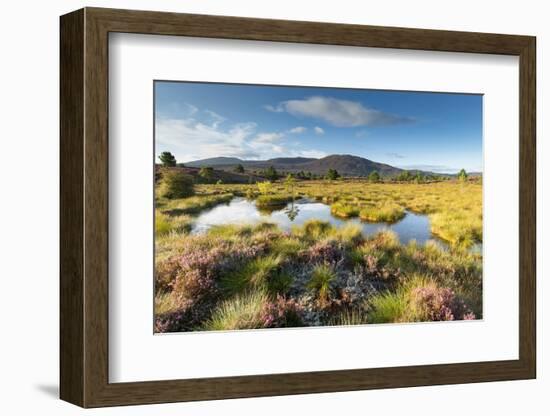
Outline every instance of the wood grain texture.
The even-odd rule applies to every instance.
[[[84,11],[78,11],[61,19],[60,26],[60,164],[60,398],[82,406],[84,402],[83,381],[85,370],[83,359],[84,337],[83,325],[84,321],[83,307],[84,301],[83,275],[84,236],[83,219],[84,215],[83,206],[84,186],[83,182],[84,162],[83,152],[84,124],[84,80],[83,76],[84,60]]]
[[[290,21],[88,8],[61,17],[61,334],[61,397],[69,402],[88,407],[328,392],[533,378],[536,374],[535,295],[535,200],[535,41],[534,37]],[[520,56],[520,271],[520,339],[519,360],[352,370],[127,383],[108,383],[108,64],[108,32],[117,32],[287,42],[514,55]]]
[[[520,141],[519,145],[520,167],[520,179],[519,234],[520,242],[519,271],[520,283],[519,291],[520,317],[519,321],[520,349],[520,359],[528,369],[532,378],[536,378],[536,41],[533,37],[528,45],[523,49],[520,55],[520,101],[519,105],[520,123]]]

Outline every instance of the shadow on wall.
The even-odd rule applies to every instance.
[[[59,389],[58,385],[53,385],[42,384],[38,385],[35,385],[35,389],[44,394],[53,398],[58,399],[59,397]]]

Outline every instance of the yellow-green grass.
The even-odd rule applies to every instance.
[[[158,292],[155,296],[155,307],[154,305],[155,314],[160,315],[176,311],[179,306],[176,301],[174,296],[172,296],[170,292]]]
[[[359,213],[359,208],[355,205],[348,203],[337,202],[331,205],[331,213],[337,217],[346,218],[356,217]]]
[[[295,237],[288,237],[274,240],[271,246],[271,252],[275,254],[280,256],[287,257],[295,256],[308,247],[306,243]]]
[[[482,241],[482,181],[464,182],[453,180],[418,184],[414,183],[372,183],[362,179],[347,179],[336,181],[321,180],[305,181],[297,181],[294,186],[295,194],[305,196],[331,205],[331,210],[334,215],[347,218],[363,214],[363,218],[368,221],[396,221],[404,210],[430,215],[432,232],[458,248],[470,248],[474,243]],[[229,193],[236,195],[245,195],[252,189],[258,190],[256,185],[240,185],[223,184],[219,185],[197,185],[196,192],[200,195],[213,195]],[[289,195],[283,182],[275,182],[271,187],[269,196]]]
[[[238,185],[226,184],[196,185],[196,196],[172,200],[157,198],[155,211],[156,257],[157,273],[165,261],[194,247],[214,250],[222,245],[245,247],[266,243],[266,248],[245,262],[218,282],[221,292],[211,316],[201,324],[207,329],[261,328],[259,305],[274,299],[277,295],[296,296],[295,275],[296,269],[309,278],[306,284],[307,291],[314,294],[320,308],[326,308],[333,296],[339,296],[339,288],[335,287],[335,271],[332,265],[303,263],[310,247],[320,241],[334,241],[345,253],[347,267],[357,267],[383,280],[387,290],[368,296],[363,306],[331,312],[324,324],[335,325],[386,322],[408,322],[425,320],[425,311],[419,311],[411,300],[413,288],[434,286],[449,288],[467,303],[476,316],[482,316],[481,255],[465,250],[482,240],[482,183],[450,181],[422,184],[400,183],[373,183],[355,179],[334,181],[296,181],[294,194],[322,201],[331,205],[332,214],[348,218],[359,215],[363,220],[392,222],[401,218],[407,210],[429,215],[432,233],[449,242],[453,250],[445,250],[432,241],[422,245],[412,242],[403,246],[395,234],[385,231],[369,238],[362,237],[361,227],[356,224],[334,227],[323,221],[311,220],[300,226],[293,227],[291,233],[285,233],[272,223],[252,226],[230,224],[214,227],[201,237],[188,234],[194,217],[203,210],[228,202],[235,196],[262,198],[256,185]],[[158,315],[175,311],[179,308],[177,293],[163,292],[171,287],[159,285],[163,288],[155,298],[155,311]],[[270,201],[289,201],[288,189],[283,183],[275,182],[270,188],[270,194],[263,197]]]
[[[344,225],[340,227],[333,227],[331,232],[330,237],[335,239],[341,243],[347,246],[352,245],[358,242],[363,239],[362,231],[362,227],[358,224],[353,224],[349,223]]]
[[[360,210],[359,215],[362,220],[372,222],[385,222],[390,223],[395,222],[401,219],[405,216],[405,211],[403,207],[399,205],[395,204],[389,204],[375,207],[366,207]]]
[[[285,206],[289,202],[294,198],[290,195],[280,194],[278,195],[261,195],[257,197],[256,202],[256,206],[259,208],[265,208]]]
[[[278,269],[284,260],[284,257],[279,255],[269,255],[262,257],[258,257],[249,262],[243,267],[238,269],[224,277],[221,281],[221,285],[226,293],[239,293],[248,288],[255,289],[268,290],[270,285],[271,280],[275,280],[277,287],[281,282],[278,281]]]
[[[336,277],[336,273],[331,266],[324,264],[319,265],[315,266],[311,274],[311,276],[307,286],[315,292],[320,301],[327,301],[329,297],[331,289],[331,284]]]
[[[331,317],[328,322],[328,325],[333,326],[363,325],[369,323],[368,315],[366,311],[362,309],[346,309]]]
[[[155,234],[157,237],[164,236],[172,232],[181,233],[188,232],[191,228],[191,219],[188,215],[171,216],[164,214],[158,210],[155,214]]]
[[[314,219],[306,221],[302,226],[292,226],[292,234],[302,240],[305,240],[309,242],[318,240],[323,238],[327,236],[333,232],[333,228],[328,222]]]
[[[262,328],[262,311],[269,298],[263,291],[252,291],[237,295],[232,298],[221,303],[215,310],[211,318],[204,325],[204,330],[227,330],[250,329]]]
[[[157,208],[163,213],[168,215],[175,216],[185,214],[189,215],[196,214],[204,210],[220,204],[229,202],[234,196],[232,193],[225,193],[223,194],[199,195],[186,198],[167,200],[169,199],[158,199],[156,203]]]
[[[372,297],[366,301],[366,308],[368,311],[368,318],[369,323],[387,323],[410,322],[424,322],[429,321],[428,312],[426,305],[419,303],[416,294],[419,289],[432,290],[438,290],[441,286],[434,278],[424,275],[416,274],[408,278],[394,291],[388,291]],[[463,317],[456,317],[460,319]]]
[[[432,233],[458,247],[471,247],[474,243],[482,241],[482,219],[481,214],[476,215],[465,210],[454,212],[439,212],[430,215],[431,227]]]

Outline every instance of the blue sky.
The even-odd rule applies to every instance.
[[[295,156],[320,157],[332,154],[350,154],[408,169],[420,169],[438,172],[455,173],[463,167],[468,171],[482,171],[482,95],[348,89],[175,82],[155,81],[155,122],[156,156],[163,151],[171,151],[179,162],[220,156],[237,157],[245,160]]]

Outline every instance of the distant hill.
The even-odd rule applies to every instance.
[[[211,166],[211,167],[223,165],[233,165],[233,166],[244,162],[240,158],[225,157],[215,157],[213,158],[209,158],[185,163],[185,166],[190,167],[196,167]]]
[[[319,175],[324,175],[330,169],[336,169],[341,175],[362,177],[367,176],[372,172],[376,171],[383,176],[394,176],[405,170],[357,156],[349,155],[331,155],[321,158],[289,157],[277,158],[266,160],[242,160],[238,158],[222,157],[218,157],[193,161],[185,163],[185,166],[199,168],[197,167],[210,166],[220,170],[231,171],[239,164],[243,165],[245,169],[259,171],[272,166],[278,171],[291,172],[297,172],[301,171],[308,172]],[[420,171],[415,170],[410,172],[414,174]],[[425,174],[434,174],[430,172],[421,172]]]
[[[404,170],[389,165],[372,161],[361,157],[349,155],[331,155],[326,157],[312,161],[304,163],[301,168],[306,171],[310,171],[317,174],[324,174],[329,169],[335,169],[341,174],[347,176],[368,176],[371,172],[376,171],[383,176],[392,176],[400,173]]]

